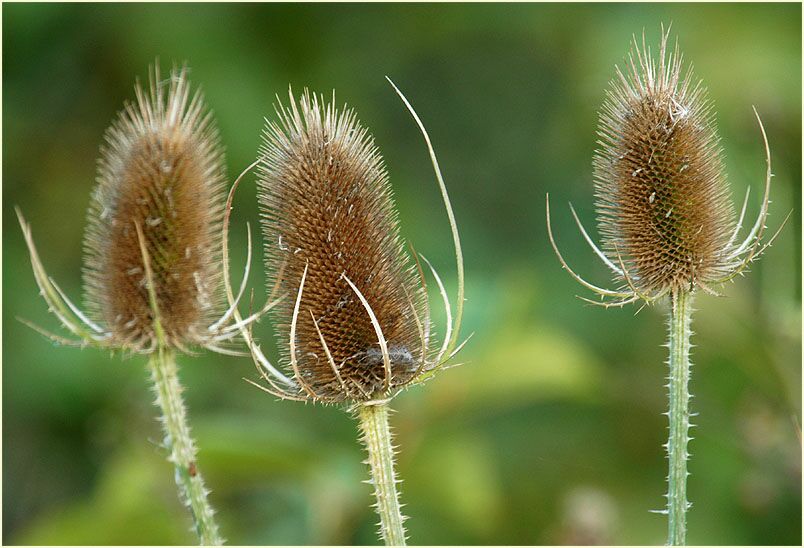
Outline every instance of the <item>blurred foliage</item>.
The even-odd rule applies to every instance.
[[[642,311],[589,308],[572,296],[580,290],[560,268],[546,240],[544,193],[555,200],[555,232],[572,265],[602,285],[608,277],[578,234],[565,203],[571,199],[588,226],[594,224],[591,167],[597,113],[615,64],[623,61],[633,32],[657,41],[660,22],[669,23],[715,101],[730,180],[738,202],[749,183],[757,191],[764,175],[763,150],[750,105],[756,105],[768,130],[775,167],[771,227],[801,201],[801,6],[793,4],[275,5],[237,4],[8,4],[3,6],[3,542],[23,544],[192,544],[189,520],[176,498],[171,469],[164,459],[142,357],[124,359],[94,350],[58,349],[16,320],[17,315],[53,328],[34,284],[13,206],[19,205],[33,225],[42,260],[69,295],[80,296],[81,239],[102,134],[152,60],[188,62],[217,117],[232,177],[255,157],[263,116],[272,116],[274,95],[308,86],[354,106],[385,154],[405,235],[449,278],[454,269],[448,227],[421,136],[384,78],[390,74],[414,103],[434,139],[465,243],[467,294],[465,333],[477,333],[459,357],[465,364],[397,397],[393,421],[399,447],[399,470],[412,542],[430,544],[663,543],[666,518],[648,512],[664,503],[665,320],[662,305]],[[801,217],[798,208],[779,240],[749,275],[726,288],[724,298],[698,298],[692,389],[698,418],[691,449],[689,540],[695,544],[801,544]],[[352,417],[337,408],[278,402],[240,380],[257,376],[249,360],[204,354],[180,359],[201,461],[227,539],[236,544],[377,543],[366,470]],[[252,178],[236,200],[235,267],[242,265],[246,220],[257,221]],[[270,326],[257,328],[269,347]],[[758,209],[756,191],[748,216]]]

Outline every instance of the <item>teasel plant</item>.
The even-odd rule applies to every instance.
[[[642,302],[642,307],[670,297],[668,349],[669,439],[665,446],[669,463],[667,507],[656,512],[668,516],[668,545],[686,544],[686,513],[691,505],[686,496],[689,430],[690,426],[689,393],[692,303],[698,290],[718,296],[718,287],[745,274],[750,265],[760,257],[778,235],[788,218],[769,239],[766,235],[772,173],[769,142],[759,115],[754,111],[763,140],[767,167],[762,200],[757,218],[743,238],[739,239],[749,199],[748,191],[736,221],[724,170],[713,105],[702,82],[684,67],[677,39],[672,51],[668,46],[670,28],[662,29],[658,58],[653,56],[642,35],[641,47],[635,36],[623,71],[618,66],[600,113],[598,129],[598,146],[593,160],[597,221],[603,244],[598,248],[570,204],[571,213],[582,235],[595,254],[613,274],[617,288],[608,290],[586,281],[567,264],[557,245],[551,228],[549,195],[545,198],[549,240],[563,268],[585,288],[597,295],[599,300],[580,297],[583,301],[608,308]]]
[[[366,445],[381,539],[388,545],[406,545],[406,534],[398,491],[389,418],[391,400],[404,389],[424,382],[445,366],[468,341],[458,342],[464,303],[463,258],[458,230],[447,190],[428,133],[410,103],[389,79],[417,124],[425,140],[451,228],[457,269],[457,296],[454,312],[442,279],[429,261],[411,248],[408,254],[401,238],[389,178],[375,141],[350,108],[336,109],[334,91],[331,102],[306,90],[297,102],[291,89],[287,107],[277,97],[276,122],[267,119],[258,160],[245,171],[256,167],[268,287],[283,300],[269,312],[276,328],[280,355],[275,367],[262,351],[247,324],[240,328],[264,383],[251,383],[281,399],[341,406],[358,419],[361,440]],[[430,272],[443,302],[446,324],[439,342],[433,332],[424,265]],[[236,302],[227,277],[229,300]],[[230,191],[229,208],[239,179]]]
[[[47,273],[34,245],[31,227],[17,208],[17,214],[30,255],[35,281],[49,309],[74,338],[64,337],[22,320],[58,345],[101,348],[129,355],[146,355],[164,434],[164,446],[173,465],[181,502],[190,510],[201,545],[223,544],[196,459],[197,449],[190,431],[175,354],[191,354],[201,348],[224,354],[249,355],[237,350],[241,328],[260,317],[270,305],[243,319],[236,311],[237,300],[227,308],[223,282],[222,231],[226,186],[224,157],[216,126],[199,90],[192,93],[187,68],[174,66],[167,79],[161,80],[158,61],[151,69],[147,88],[136,82],[136,101],[127,103],[105,135],[98,167],[97,183],[91,198],[84,240],[83,272],[86,312],[79,309]]]

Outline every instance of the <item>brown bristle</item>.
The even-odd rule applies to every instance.
[[[618,78],[612,82],[601,112],[598,131],[600,148],[594,157],[594,172],[599,226],[605,251],[615,265],[624,265],[632,283],[641,293],[650,294],[670,289],[690,289],[697,283],[720,278],[728,272],[725,258],[734,215],[724,173],[711,104],[700,82],[694,82],[691,70],[681,77],[682,60],[677,45],[672,53],[667,50],[668,33],[663,33],[657,61],[643,42],[642,49],[635,41],[624,73],[617,69]]]
[[[343,276],[353,282],[372,308],[386,340],[391,364],[390,388],[401,386],[413,378],[426,352],[417,325],[417,314],[422,317],[424,293],[401,242],[389,181],[381,157],[372,138],[360,124],[351,110],[341,111],[306,91],[298,105],[291,94],[289,108],[278,108],[280,123],[267,122],[261,154],[259,192],[270,287],[277,283],[284,300],[273,311],[284,361],[290,362],[289,330],[303,272],[308,267],[297,319],[295,349],[300,378],[318,398],[331,401],[371,399],[383,393],[385,374],[383,355],[369,315]],[[322,336],[338,370],[337,376],[327,359]]]
[[[149,91],[136,86],[136,105],[128,104],[107,132],[99,163],[97,184],[88,213],[88,226],[85,238],[86,265],[85,274],[86,297],[90,310],[107,328],[119,345],[139,350],[153,347],[157,341],[137,225],[141,229],[152,273],[158,313],[166,344],[181,348],[185,345],[204,344],[208,327],[221,307],[220,224],[222,216],[225,173],[217,132],[198,92],[191,97],[186,68],[171,70],[169,81],[161,82],[157,66],[150,76]]]

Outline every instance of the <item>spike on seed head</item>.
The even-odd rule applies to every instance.
[[[424,349],[416,319],[422,317],[425,295],[402,245],[388,177],[373,138],[360,124],[352,110],[337,110],[335,105],[306,91],[297,103],[291,91],[289,107],[277,106],[278,123],[266,121],[258,184],[269,286],[278,285],[281,294],[299,295],[298,305],[289,297],[272,310],[280,337],[280,348],[285,362],[295,362],[299,382],[314,398],[327,401],[366,400],[382,396],[386,389],[403,386],[416,376]],[[295,338],[292,348],[285,335],[295,320]],[[384,353],[389,358],[390,372],[386,367]],[[385,343],[379,341],[377,326]],[[373,311],[374,319],[368,312],[366,305]]]
[[[635,39],[624,72],[618,69],[601,111],[598,131],[600,147],[593,158],[598,222],[606,254],[623,268],[628,285],[641,294],[653,295],[669,290],[691,289],[700,283],[718,280],[729,273],[729,236],[734,226],[734,214],[722,162],[712,106],[700,81],[695,80],[690,69],[682,76],[682,60],[677,43],[671,52],[668,48],[669,29],[662,34],[658,59],[653,57],[643,38],[641,48]]]
[[[137,83],[135,103],[128,103],[107,131],[98,166],[97,186],[92,196],[85,239],[85,290],[90,314],[109,330],[113,345],[140,350],[151,348],[157,343],[154,313],[150,302],[143,255],[148,256],[159,323],[164,333],[164,344],[180,348],[188,344],[205,345],[209,327],[222,305],[220,250],[220,223],[223,211],[224,162],[217,131],[198,91],[191,95],[186,67],[174,67],[166,81],[161,81],[158,66],[153,66],[147,90]],[[144,254],[138,236],[138,226],[143,236]]]

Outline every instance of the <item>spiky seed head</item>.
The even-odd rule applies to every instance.
[[[671,53],[667,48],[669,32],[662,32],[658,59],[653,57],[643,38],[641,48],[635,39],[624,70],[618,69],[600,113],[598,131],[600,147],[594,156],[594,176],[599,227],[605,252],[619,266],[620,259],[637,290],[647,295],[675,289],[691,289],[698,283],[720,278],[730,271],[726,259],[730,233],[734,226],[734,214],[723,168],[712,106],[700,81],[688,70],[682,76],[682,60],[677,43]]]
[[[273,311],[283,361],[290,362],[289,330],[304,268],[308,268],[297,317],[295,347],[300,380],[320,399],[327,401],[361,401],[381,396],[385,375],[383,355],[369,315],[343,276],[353,282],[373,310],[386,341],[391,364],[390,388],[400,387],[414,378],[425,351],[415,315],[422,317],[424,293],[401,241],[389,180],[379,152],[371,135],[361,126],[352,110],[336,110],[335,105],[305,91],[298,104],[291,93],[289,107],[277,106],[278,123],[266,121],[258,185],[269,287],[276,285],[285,298]],[[320,338],[324,339],[339,374],[334,372]]]
[[[114,345],[143,351],[156,345],[155,319],[149,296],[145,264],[138,234],[141,229],[152,274],[156,305],[166,345],[181,348],[187,345],[205,345],[208,327],[222,305],[220,249],[220,223],[222,216],[225,175],[223,154],[210,113],[206,112],[202,96],[197,90],[191,97],[186,68],[173,68],[167,81],[160,80],[159,68],[155,65],[151,72],[147,91],[139,83],[135,86],[136,104],[128,103],[106,133],[98,166],[97,186],[92,196],[85,239],[85,291],[89,310],[110,332]]]

